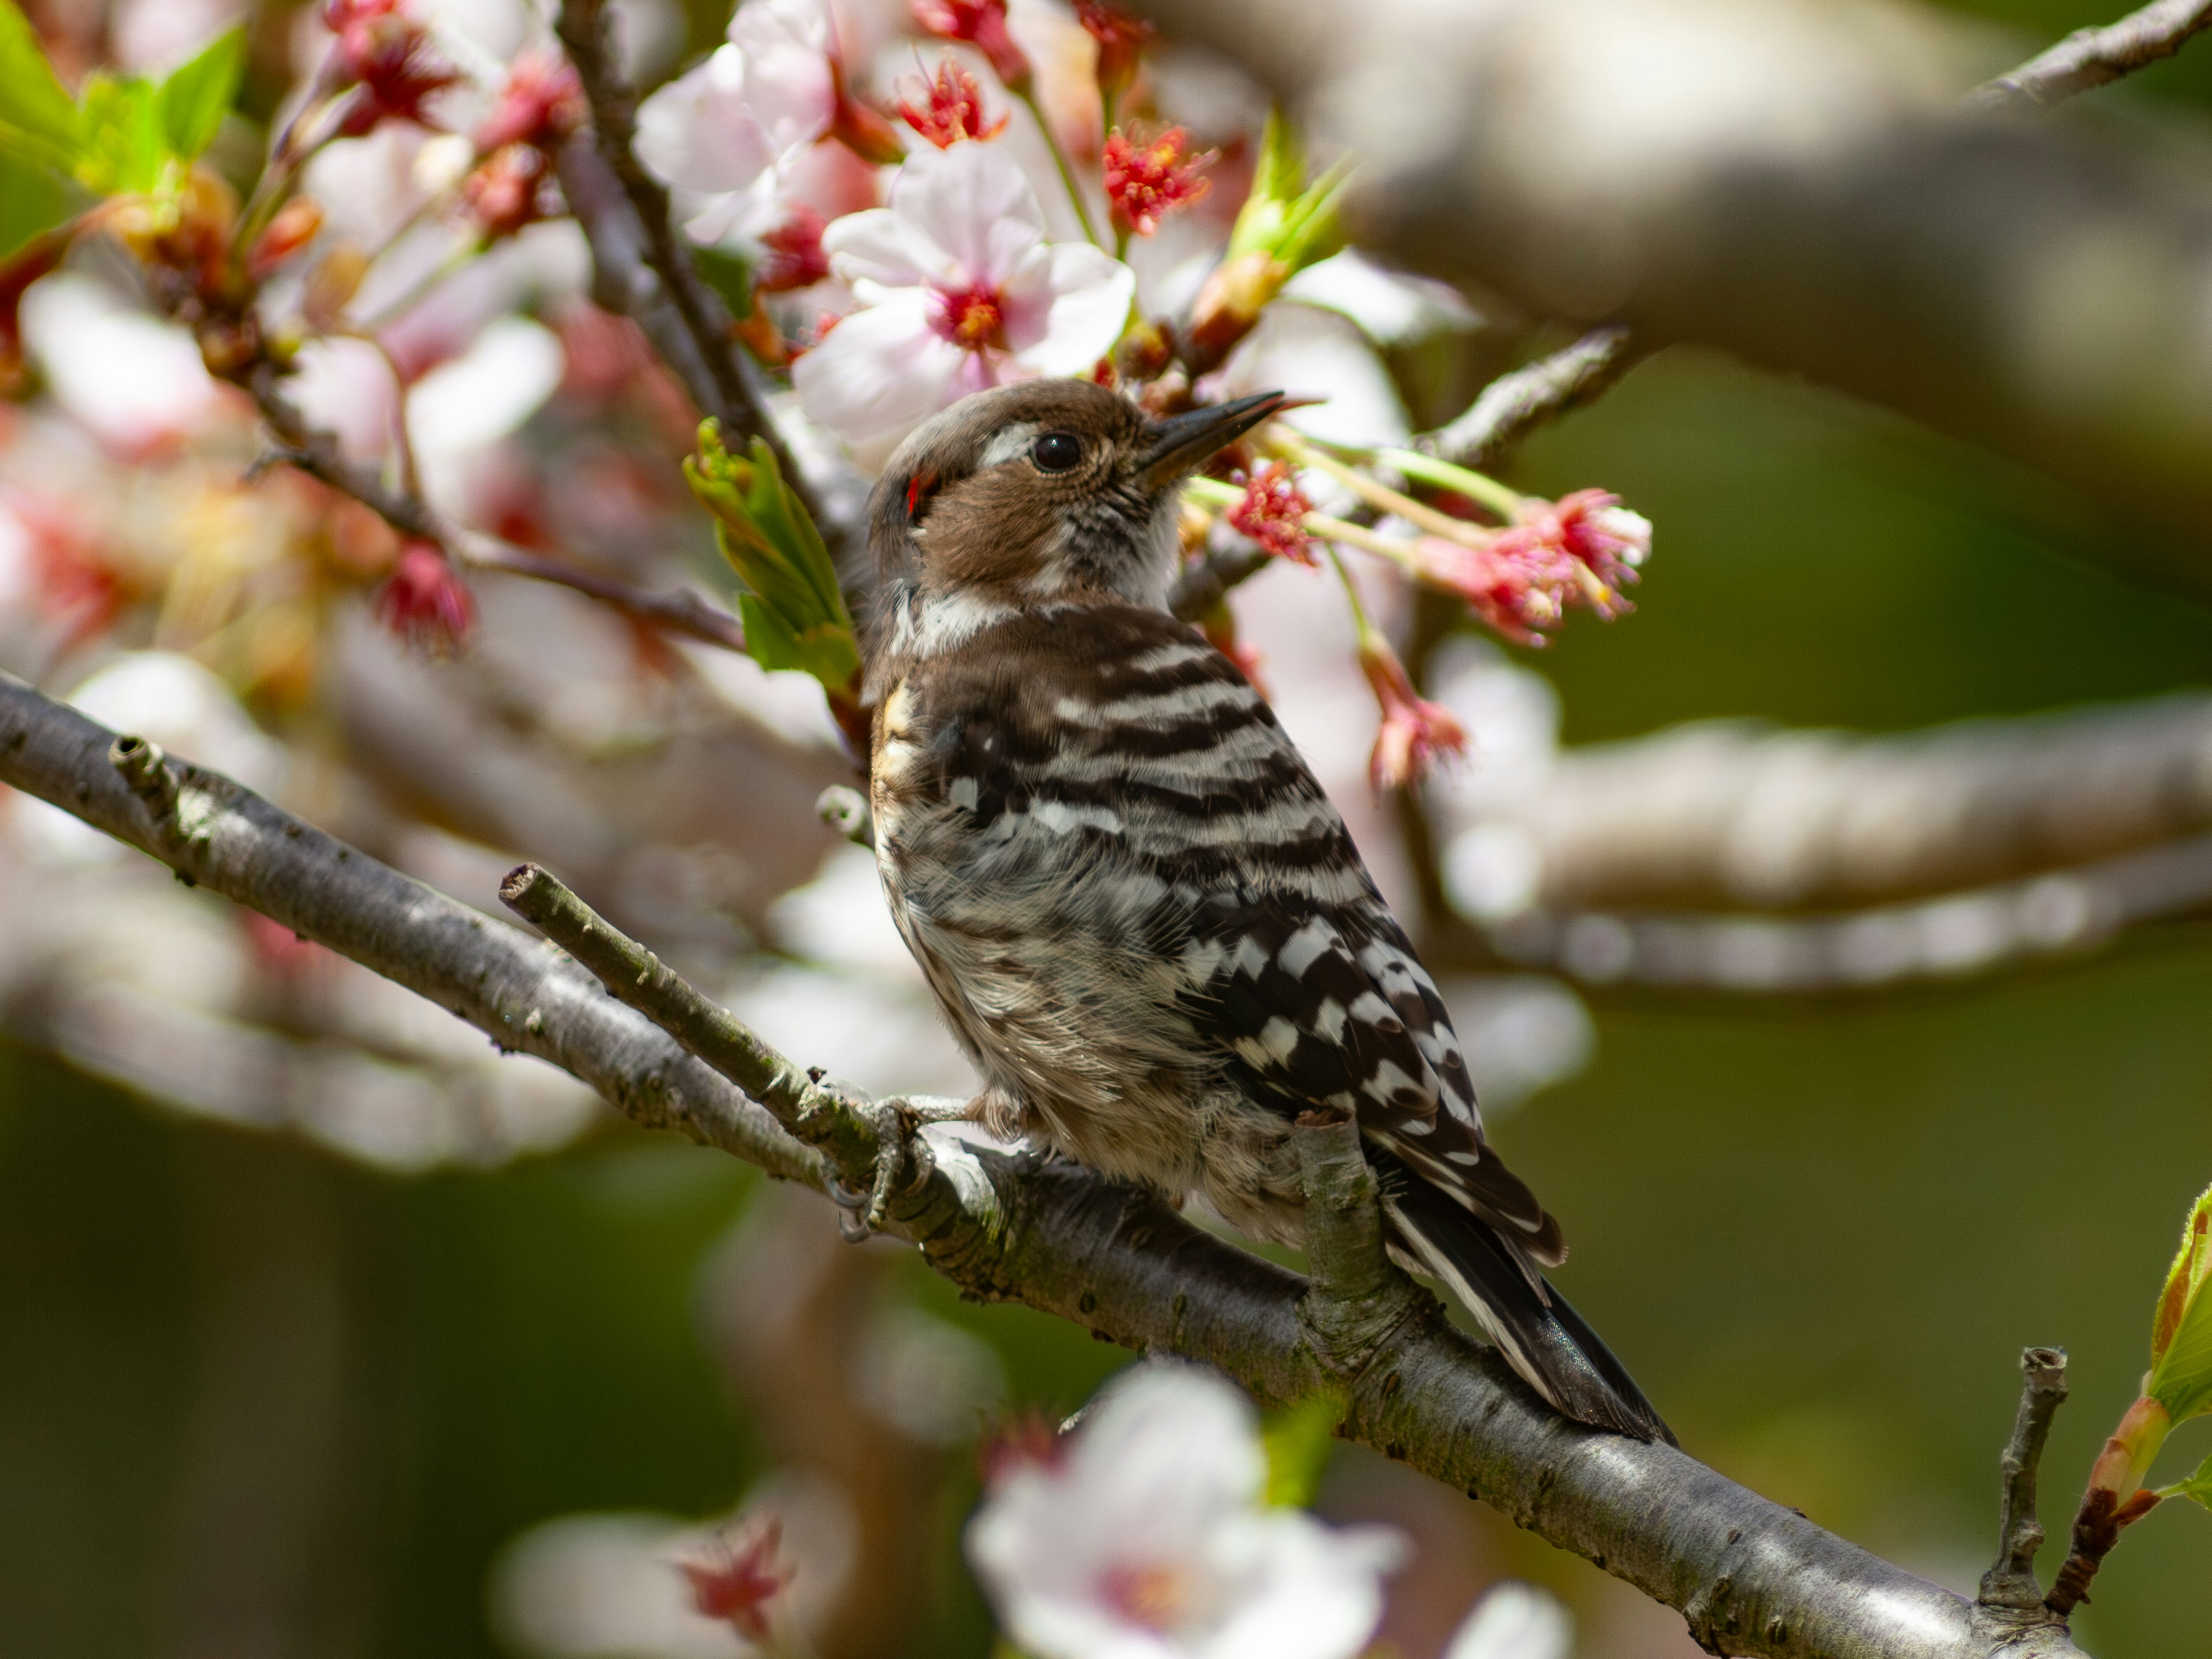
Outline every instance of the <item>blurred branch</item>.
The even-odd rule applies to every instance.
[[[344,461],[331,434],[313,428],[282,391],[276,365],[259,359],[238,382],[253,400],[276,442],[276,457],[330,488],[369,507],[401,535],[431,544],[459,563],[566,586],[639,620],[733,651],[745,649],[738,619],[688,591],[656,592],[523,550],[491,537],[446,527],[417,495],[387,489],[375,472]]]
[[[667,191],[637,162],[634,151],[635,100],[612,58],[611,14],[604,0],[561,0],[556,29],[582,84],[592,113],[591,131],[571,142],[560,162],[563,190],[592,247],[603,303],[636,319],[702,410],[741,439],[761,436],[777,445],[778,437],[741,370],[730,334],[730,319],[720,298],[701,278],[673,224]],[[595,158],[628,207],[631,222],[621,224],[603,179],[589,165]],[[789,471],[789,458],[779,447],[778,459]]]
[[[1142,1352],[1180,1354],[1222,1367],[1268,1404],[1288,1404],[1328,1388],[1346,1401],[1340,1431],[1496,1505],[1523,1524],[1691,1616],[1693,1632],[1710,1650],[1808,1659],[1816,1655],[1879,1652],[1897,1659],[2060,1659],[2075,1653],[2061,1625],[1975,1605],[1850,1544],[1665,1445],[1638,1443],[1569,1424],[1530,1395],[1495,1355],[1439,1316],[1405,1320],[1349,1376],[1329,1370],[1302,1320],[1307,1281],[1197,1230],[1159,1198],[1030,1153],[936,1134],[919,1180],[893,1196],[892,1226],[968,1295],[1020,1301]],[[822,1183],[821,1161],[734,1088],[557,952],[398,876],[220,776],[134,750],[135,789],[109,757],[115,734],[11,678],[0,678],[0,776],[160,859],[179,872],[430,997],[483,1031],[571,1071],[641,1123],[678,1128],[786,1176]],[[766,1090],[798,1096],[797,1068],[745,1032]],[[620,954],[620,969],[660,994],[672,989],[649,957]],[[636,951],[606,930],[610,953]]]
[[[2177,53],[2190,39],[2212,24],[2212,0],[2160,0],[2110,25],[2081,28],[2013,71],[1979,86],[1966,100],[1967,106],[1977,110],[2047,106],[2118,79],[2148,64]]]
[[[580,1078],[634,1120],[682,1133],[755,1163],[778,1177],[823,1183],[819,1155],[787,1136],[767,1112],[677,1046],[647,1020],[607,996],[593,976],[565,954],[507,925],[461,905],[349,848],[220,775],[161,757],[151,744],[125,748],[131,778],[109,756],[117,735],[9,676],[0,675],[0,781],[43,799],[171,866],[185,881],[220,893],[419,994],[490,1036],[501,1048],[532,1054]]]
[[[1455,9],[1449,28],[1424,0],[1375,0],[1350,33],[1327,0],[1148,0],[1163,27],[1233,56],[1296,112],[1322,149],[1362,158],[1346,202],[1347,231],[1362,248],[1448,280],[1480,284],[1540,316],[1629,326],[1641,343],[1702,343],[1784,374],[1808,375],[2046,470],[2159,535],[2112,536],[2093,551],[2130,567],[2212,590],[2212,337],[2198,326],[2197,297],[2212,285],[2212,182],[2184,158],[2104,129],[1966,118],[1936,88],[1962,46],[1933,12],[1879,40],[1834,14],[1751,3],[1619,9],[1599,0],[1515,0]],[[1711,65],[1711,97],[1640,101],[1628,65],[1661,58]],[[1604,81],[1582,44],[1601,30],[1624,81]]]
[[[1645,356],[1649,348],[1634,341],[1627,329],[1618,325],[1595,328],[1565,348],[1499,377],[1486,386],[1467,410],[1443,427],[1415,438],[1413,446],[1425,453],[1479,471],[1494,470],[1530,433],[1553,419],[1601,395]]]
[[[557,161],[562,194],[592,250],[594,298],[606,309],[632,318],[702,412],[718,420],[733,447],[757,435],[767,441],[844,568],[862,549],[866,485],[846,459],[778,420],[764,379],[733,341],[728,308],[702,277],[672,218],[670,195],[639,163],[634,151],[635,100],[614,62],[608,34],[611,16],[604,0],[561,0],[556,29],[578,74],[592,111],[591,126],[565,144]]]
[[[1769,908],[1862,904],[1934,895],[2106,858],[2212,830],[2212,695],[2188,694],[2025,718],[1973,720],[1897,737],[1863,738],[1835,732],[1777,730],[1735,720],[1692,723],[1639,739],[1565,750],[1525,790],[1480,804],[1472,818],[1492,836],[1510,835],[1533,863],[1528,902],[1552,909],[1696,904]]]
[[[2212,905],[2212,835],[2185,840],[2012,884],[1952,893],[1918,904],[1892,906],[1812,919],[1784,919],[1765,915],[1526,911],[1492,925],[1488,934],[1500,955],[1518,963],[1551,967],[1588,983],[1620,982],[1762,993],[1813,993],[1862,988],[1922,978],[1956,978],[2016,962],[2088,949],[2128,926],[2190,914]]]
[[[2037,1480],[2039,1463],[2054,1413],[2067,1397],[2067,1355],[2062,1348],[2029,1347],[2022,1352],[2023,1388],[2014,1430],[2002,1460],[2005,1483],[2002,1495],[1999,1552],[1995,1564],[1981,1580],[1978,1600],[1984,1606],[2032,1610],[2041,1606],[2044,1593],[2034,1574],[2033,1561],[2046,1537],[2037,1514]]]

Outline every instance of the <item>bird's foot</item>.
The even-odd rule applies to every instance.
[[[839,1231],[848,1242],[860,1242],[882,1230],[900,1172],[908,1161],[908,1144],[918,1128],[925,1123],[959,1120],[969,1115],[970,1103],[955,1098],[927,1096],[895,1096],[857,1108],[874,1127],[878,1141],[868,1191],[863,1194],[846,1188],[832,1175],[828,1181],[828,1194],[839,1208]],[[927,1176],[926,1164],[917,1174],[915,1185]]]

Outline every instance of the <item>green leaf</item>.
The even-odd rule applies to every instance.
[[[2160,1295],[2154,1322],[2152,1369],[2143,1392],[2166,1409],[2174,1424],[2212,1410],[2212,1188],[2194,1204],[2185,1226],[2182,1243]]]
[[[1285,1410],[1267,1413],[1263,1419],[1262,1440],[1267,1460],[1267,1503],[1277,1507],[1304,1507],[1312,1502],[1334,1446],[1334,1431],[1344,1414],[1344,1401],[1324,1391],[1313,1395]]]
[[[0,0],[0,130],[15,151],[61,171],[71,168],[80,152],[82,130],[78,108],[55,76],[37,34],[14,0]]]
[[[153,193],[171,181],[170,155],[162,124],[159,94],[154,85],[138,77],[118,79],[96,73],[85,84],[82,108],[82,150],[75,172],[84,186],[103,195]]]
[[[1224,263],[1253,252],[1262,253],[1283,265],[1282,279],[1340,248],[1343,240],[1340,209],[1349,167],[1341,162],[1308,185],[1304,149],[1280,112],[1271,112],[1264,133],[1253,186],[1233,228]]]
[[[860,666],[856,636],[824,544],[806,508],[783,478],[772,451],[757,437],[745,455],[732,454],[723,447],[716,424],[710,420],[701,427],[698,453],[684,461],[686,477],[695,493],[714,517],[719,547],[744,584],[750,603],[741,606],[750,653],[766,668],[802,670],[814,675],[833,693],[848,693]]]
[[[2156,1495],[2161,1499],[2179,1497],[2191,1499],[2212,1510],[2212,1456],[2208,1456],[2193,1474],[2175,1484],[2158,1489]]]
[[[211,143],[236,94],[246,65],[246,40],[243,27],[233,27],[171,74],[157,90],[161,122],[168,154],[187,162],[198,157]]]
[[[48,169],[33,165],[0,150],[0,258],[9,258],[40,234],[66,222],[77,210],[81,202],[67,184]]]

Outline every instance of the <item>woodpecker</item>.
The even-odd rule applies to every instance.
[[[1284,405],[1273,392],[1153,420],[1121,396],[1085,381],[1041,380],[975,393],[922,426],[893,454],[870,500],[870,540],[882,577],[865,640],[866,695],[872,705],[871,791],[879,875],[896,922],[986,1086],[950,1109],[1007,1137],[1025,1132],[1100,1174],[1203,1202],[1249,1237],[1298,1246],[1304,1208],[1291,1127],[1299,1113],[1329,1104],[1354,1111],[1381,1186],[1389,1249],[1401,1264],[1447,1285],[1528,1382],[1565,1415],[1644,1440],[1673,1437],[1620,1363],[1542,1275],[1567,1253],[1559,1224],[1485,1141],[1466,1059],[1443,1001],[1303,757],[1237,667],[1165,608],[1177,560],[1176,496],[1188,472]]]

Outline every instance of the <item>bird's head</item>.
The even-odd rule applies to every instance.
[[[916,599],[1015,607],[1042,602],[1163,604],[1176,564],[1176,499],[1180,481],[1222,447],[1283,406],[1280,393],[1266,393],[1164,418],[1151,418],[1125,398],[1091,382],[1043,379],[976,393],[936,416],[909,436],[888,462],[870,500],[870,533],[887,605],[902,613]]]

